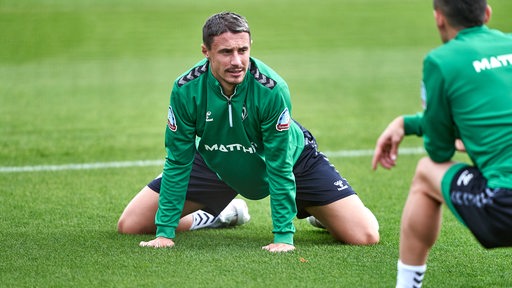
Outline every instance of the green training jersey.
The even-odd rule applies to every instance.
[[[293,167],[304,147],[304,135],[300,128],[291,118],[291,105],[289,89],[286,83],[277,73],[260,61],[250,57],[250,66],[242,83],[237,85],[234,93],[230,98],[224,95],[220,84],[210,71],[208,61],[204,59],[176,80],[172,89],[165,138],[165,144],[167,155],[162,177],[159,206],[156,216],[157,235],[173,239],[182,212],[194,156],[196,151],[201,155],[208,167],[217,173],[218,177],[244,197],[255,200],[264,198],[270,195],[271,211],[273,224],[274,242],[293,244],[293,235],[295,228],[292,222],[296,215],[295,193],[296,189]]]
[[[461,139],[474,165],[479,168],[488,180],[488,186],[492,188],[512,188],[512,36],[489,28],[485,25],[461,30],[455,38],[427,54],[423,64],[423,95],[425,107],[423,113],[404,117],[405,133],[423,136],[425,148],[430,158],[436,162],[450,161],[455,151],[454,142],[457,137]]]

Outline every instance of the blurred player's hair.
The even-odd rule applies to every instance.
[[[452,27],[459,28],[467,28],[484,25],[484,22],[487,4],[487,0],[433,0],[433,5],[435,10],[439,10],[446,17],[448,22]]]

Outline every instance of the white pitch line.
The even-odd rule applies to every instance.
[[[22,166],[0,166],[0,173],[32,172],[51,171],[85,170],[115,168],[138,167],[157,166],[161,166],[164,164],[164,160],[140,160],[136,161],[128,161],[106,162],[87,163],[79,164],[46,165]],[[341,150],[337,151],[327,151],[323,152],[328,158],[346,158],[372,156],[374,151],[375,150]],[[413,155],[426,153],[422,147],[418,147],[416,148],[400,148],[399,154],[404,155]]]
[[[347,150],[333,151],[329,151],[321,152],[324,154],[328,157],[333,158],[345,158],[354,157],[373,156],[375,150],[371,150],[367,149],[369,150]],[[417,147],[415,148],[399,148],[399,154],[402,155],[413,155],[426,153],[423,147]]]
[[[52,165],[21,166],[7,167],[0,167],[0,173],[25,172],[54,171],[77,170],[86,170],[97,169],[114,168],[137,167],[155,166],[159,166],[163,165],[164,161],[162,160],[140,160],[138,161],[130,161],[108,162],[87,163],[81,164],[74,164]]]

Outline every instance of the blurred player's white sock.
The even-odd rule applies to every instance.
[[[397,276],[397,281],[396,288],[421,288],[424,276],[426,269],[426,264],[418,266],[407,265],[398,260],[397,269],[398,269]]]
[[[208,227],[215,222],[216,218],[213,215],[201,210],[198,210],[192,214],[193,218],[193,222],[190,228],[190,230],[195,230]]]

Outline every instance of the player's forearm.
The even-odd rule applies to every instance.
[[[293,245],[293,236],[295,232],[295,227],[293,224],[293,220],[296,216],[297,212],[294,195],[295,193],[277,194],[271,195],[271,208],[272,214],[274,239],[274,243],[284,243],[288,244]]]
[[[190,174],[191,164],[181,166],[171,162],[168,158],[165,164],[162,176],[159,199],[158,208],[155,219],[155,224],[157,228],[157,232],[156,236],[160,236],[173,239],[175,236],[175,231],[177,227],[183,210]]]

